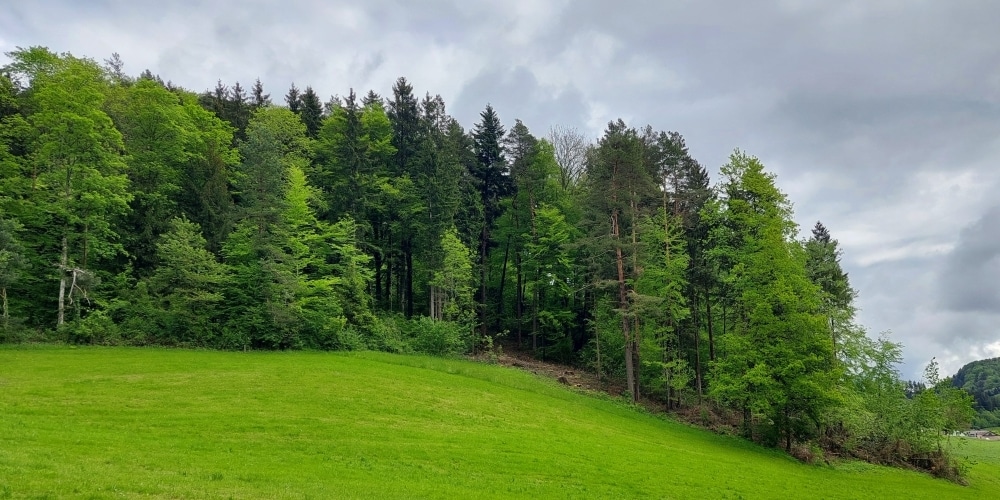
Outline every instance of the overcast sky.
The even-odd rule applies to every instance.
[[[418,94],[441,94],[452,114],[468,129],[490,102],[508,127],[518,117],[538,136],[556,125],[575,127],[595,139],[611,119],[683,133],[694,156],[714,173],[736,147],[761,158],[794,203],[803,234],[819,219],[842,244],[844,265],[859,292],[860,320],[874,333],[888,329],[905,347],[904,377],[915,378],[933,355],[947,374],[973,359],[1000,356],[1000,120],[1000,2],[951,0],[576,1],[506,0],[502,2],[445,1],[239,1],[59,0],[7,3],[0,11],[0,50],[36,45],[102,60],[117,51],[132,75],[147,69],[195,92],[238,81],[247,89],[258,76],[277,103],[293,81],[300,89],[310,84],[322,97],[372,89],[387,96],[396,77],[407,76]]]

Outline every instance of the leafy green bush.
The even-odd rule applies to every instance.
[[[397,353],[403,353],[410,352],[410,348],[399,325],[399,321],[405,321],[400,318],[392,317],[376,317],[370,324],[364,337],[365,343],[369,349],[386,352]]]
[[[441,356],[456,355],[467,353],[471,347],[471,335],[468,327],[456,322],[436,320],[426,317],[420,317],[405,322],[408,340],[413,350],[422,353]]]
[[[66,341],[70,343],[85,344],[116,345],[121,344],[121,333],[119,328],[108,314],[102,310],[96,310],[79,320],[69,323],[62,329],[66,337]]]

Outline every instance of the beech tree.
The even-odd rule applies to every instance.
[[[58,282],[55,325],[65,324],[68,305],[80,316],[80,299],[86,296],[94,277],[93,267],[97,260],[112,257],[123,250],[112,223],[115,217],[126,212],[132,195],[129,191],[121,135],[102,108],[108,87],[102,69],[93,61],[68,55],[58,56],[36,48],[7,53],[14,63],[6,69],[25,70],[22,74],[32,87],[29,94],[31,114],[26,117],[34,132],[27,175],[32,183],[24,195],[21,221],[34,237],[31,243],[40,258],[57,262],[55,277]]]

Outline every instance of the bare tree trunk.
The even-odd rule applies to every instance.
[[[413,288],[413,262],[412,239],[407,239],[405,246],[405,293],[406,299],[404,315],[408,319],[412,318],[414,305]]]
[[[383,257],[381,251],[375,251],[373,254],[375,272],[374,276],[375,284],[375,300],[374,300],[376,307],[382,307],[383,303],[382,290],[382,273]]]
[[[6,330],[9,324],[9,315],[8,306],[7,291],[6,287],[0,287],[0,299],[2,299],[2,312],[3,326]]]
[[[487,297],[486,270],[488,263],[487,253],[488,239],[488,234],[486,226],[484,221],[484,226],[481,232],[481,267],[480,271],[481,277],[481,288],[480,297],[481,301],[480,314],[480,334],[483,339],[487,336]]]
[[[715,359],[714,339],[712,309],[709,290],[706,287],[705,294],[706,302],[707,324],[709,343],[709,347],[710,361],[714,361]]]
[[[696,386],[699,406],[702,402],[703,393],[702,380],[703,376],[702,371],[702,367],[700,353],[700,323],[698,320],[698,295],[696,291],[693,295],[693,309],[696,314],[693,314],[694,322],[695,357],[696,377]]]
[[[620,230],[618,220],[618,211],[614,210],[611,217],[612,229],[612,236],[616,242],[616,261],[619,285],[619,307],[622,318],[622,326],[625,343],[625,356],[627,387],[633,401],[637,401],[637,390],[635,382],[635,371],[634,360],[632,354],[632,336],[630,333],[630,326],[628,318],[628,297],[625,279],[624,264],[623,256],[620,239]]]
[[[523,348],[523,341],[522,337],[523,329],[522,325],[523,317],[524,282],[523,277],[521,256],[519,252],[515,256],[515,264],[517,276],[515,299],[515,308],[517,331],[518,346]]]
[[[429,309],[429,316],[433,319],[437,320],[438,318],[435,307],[436,306],[435,301],[435,286],[431,285],[429,288],[429,299],[428,303]]]
[[[58,301],[57,327],[61,327],[65,321],[65,307],[66,278],[66,273],[68,265],[68,241],[66,236],[64,235],[62,239],[62,250],[60,260],[60,279]]]
[[[831,338],[832,344],[832,357],[833,365],[836,366],[838,358],[837,357],[837,346],[835,328],[835,324],[833,315],[831,312],[830,319]]]
[[[538,348],[537,336],[538,332],[539,286],[540,276],[538,262],[536,258],[535,262],[533,291],[532,298],[532,334],[533,352],[537,352]],[[532,237],[532,243],[536,245],[538,241],[535,214],[533,194],[529,198],[529,210],[531,219],[530,221]]]
[[[498,296],[499,298],[497,308],[497,317],[502,319],[504,300],[504,295],[506,276],[508,264],[511,239],[511,235],[508,235],[507,241],[506,241],[501,275],[499,292]]]

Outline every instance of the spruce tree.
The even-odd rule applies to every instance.
[[[318,136],[318,133],[323,121],[323,106],[318,96],[313,90],[311,86],[307,86],[299,99],[300,104],[300,108],[299,112],[301,120],[305,124],[307,136],[314,139]]]

